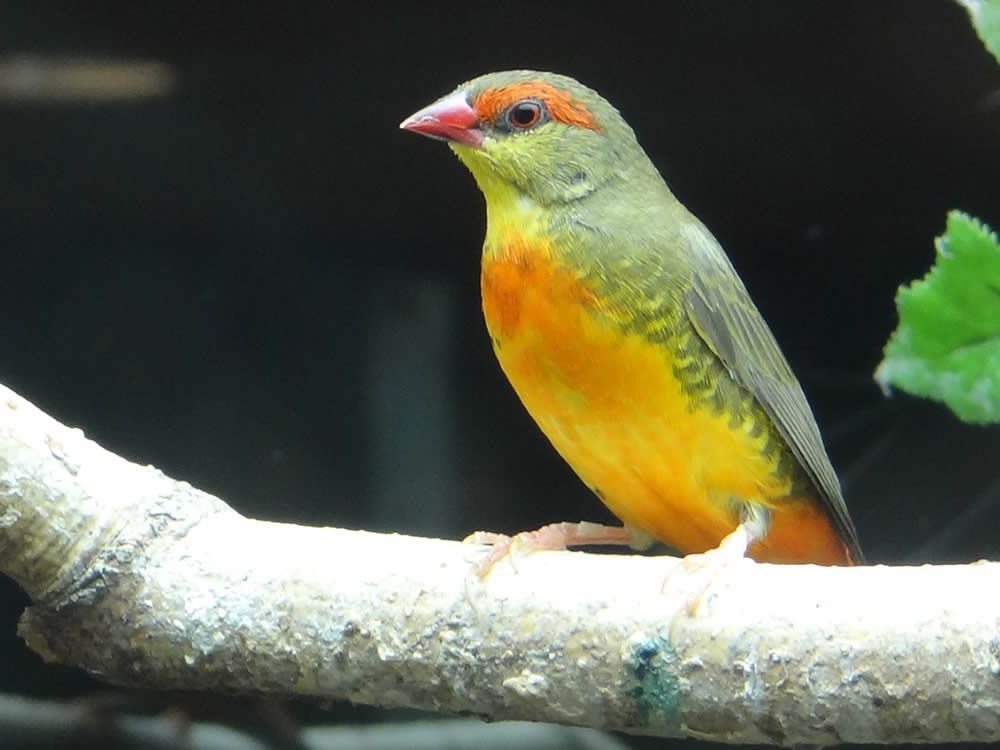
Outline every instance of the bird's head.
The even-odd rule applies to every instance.
[[[649,164],[630,127],[604,98],[575,80],[562,75],[532,71],[509,71],[489,74],[474,79],[403,121],[400,128],[446,141],[473,174],[487,198],[513,187],[517,193],[543,205],[566,203],[582,199],[610,180],[628,180],[635,164]]]

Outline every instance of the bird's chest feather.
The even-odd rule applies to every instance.
[[[567,396],[580,389],[589,390],[585,381],[594,369],[591,359],[594,353],[598,301],[593,292],[582,283],[575,272],[555,260],[545,242],[516,238],[506,242],[494,251],[484,255],[481,280],[483,309],[487,327],[496,353],[501,365],[519,393],[524,389],[543,389],[556,397]]]
[[[664,353],[633,335],[628,335],[608,313],[599,293],[582,280],[583,273],[558,259],[544,240],[526,240],[515,235],[484,253],[481,282],[484,316],[498,361],[525,406],[564,456],[600,441],[606,431],[627,422],[630,430],[648,419],[670,419],[672,413],[687,409]]]

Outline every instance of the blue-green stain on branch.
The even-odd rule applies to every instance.
[[[679,701],[680,697],[679,683],[676,675],[677,657],[666,636],[639,634],[632,637],[626,647],[625,667],[632,672],[627,682],[632,684],[625,693],[634,699],[638,717],[645,726],[676,726],[680,719]]]

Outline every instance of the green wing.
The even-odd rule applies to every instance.
[[[820,493],[821,499],[837,530],[848,545],[853,561],[860,563],[863,559],[856,531],[845,504],[838,479],[830,463],[811,410],[800,386],[771,332],[719,244],[703,225],[695,220],[681,228],[681,234],[688,244],[694,267],[691,290],[685,299],[686,311],[693,326],[734,377],[753,394],[771,418]]]

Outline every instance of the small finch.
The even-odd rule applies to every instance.
[[[858,539],[809,405],[780,348],[715,237],[673,195],[619,113],[597,93],[564,75],[512,70],[478,77],[405,120],[401,128],[445,141],[470,170],[486,200],[487,225],[481,265],[482,302],[487,328],[499,363],[529,413],[558,452],[625,527],[559,523],[514,537],[530,547],[554,548],[595,542],[640,545],[654,538],[687,555],[722,548],[763,561],[847,565],[863,562]],[[482,533],[474,538],[496,544],[488,566],[509,550],[510,538]]]

